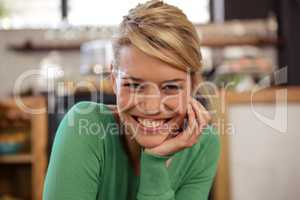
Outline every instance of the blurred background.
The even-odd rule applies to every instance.
[[[300,91],[300,53],[300,0],[207,0],[195,1],[166,0],[164,1],[181,8],[195,25],[201,40],[203,59],[202,77],[209,82],[202,94],[201,89],[195,97],[206,106],[214,117],[213,124],[219,129],[222,145],[222,153],[216,178],[210,196],[214,200],[281,200],[285,199],[294,200],[299,199],[300,177],[299,141]],[[41,199],[44,178],[54,136],[59,122],[70,107],[79,101],[90,100],[110,104],[116,104],[108,76],[112,53],[111,41],[121,20],[128,10],[144,0],[29,0],[25,1],[15,0],[0,0],[0,199],[37,200]],[[214,101],[214,107],[208,106]],[[21,97],[14,100],[14,96]]]

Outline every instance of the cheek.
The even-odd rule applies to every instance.
[[[186,111],[187,111],[188,99],[187,93],[182,92],[182,93],[177,95],[171,96],[169,96],[165,98],[164,97],[162,103],[164,104],[164,108],[165,107],[176,113],[181,115],[185,115]]]
[[[133,100],[133,96],[129,94],[131,93],[125,89],[120,89],[116,95],[117,103],[118,107],[122,109],[123,110],[125,109],[126,110],[132,106],[134,101]]]

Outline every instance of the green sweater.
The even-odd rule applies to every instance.
[[[216,170],[220,149],[219,137],[215,129],[211,126],[205,129],[199,138],[198,143],[189,148],[185,149],[170,156],[159,156],[141,151],[140,164],[140,176],[135,175],[133,168],[125,150],[119,132],[119,128],[112,113],[108,107],[103,104],[88,102],[82,102],[75,105],[66,115],[59,126],[55,139],[52,151],[44,186],[43,200],[154,200],[205,200],[208,196]],[[171,158],[170,165],[166,166],[166,161]]]

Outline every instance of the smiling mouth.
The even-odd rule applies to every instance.
[[[172,118],[172,117],[164,119],[152,119],[142,118],[137,116],[133,116],[132,114],[133,119],[145,130],[148,131],[155,131],[161,129],[163,126],[165,124],[171,120]]]

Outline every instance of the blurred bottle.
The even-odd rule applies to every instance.
[[[55,91],[55,87],[58,81],[62,79],[64,76],[64,72],[62,68],[61,61],[61,57],[59,53],[54,51],[48,54],[40,63],[40,76],[37,80],[37,83],[34,87],[35,92],[53,92]]]
[[[80,73],[83,75],[96,75],[103,74],[108,71],[110,65],[112,60],[113,55],[112,50],[112,45],[110,41],[108,40],[97,40],[93,41],[87,42],[81,45],[81,60]]]

